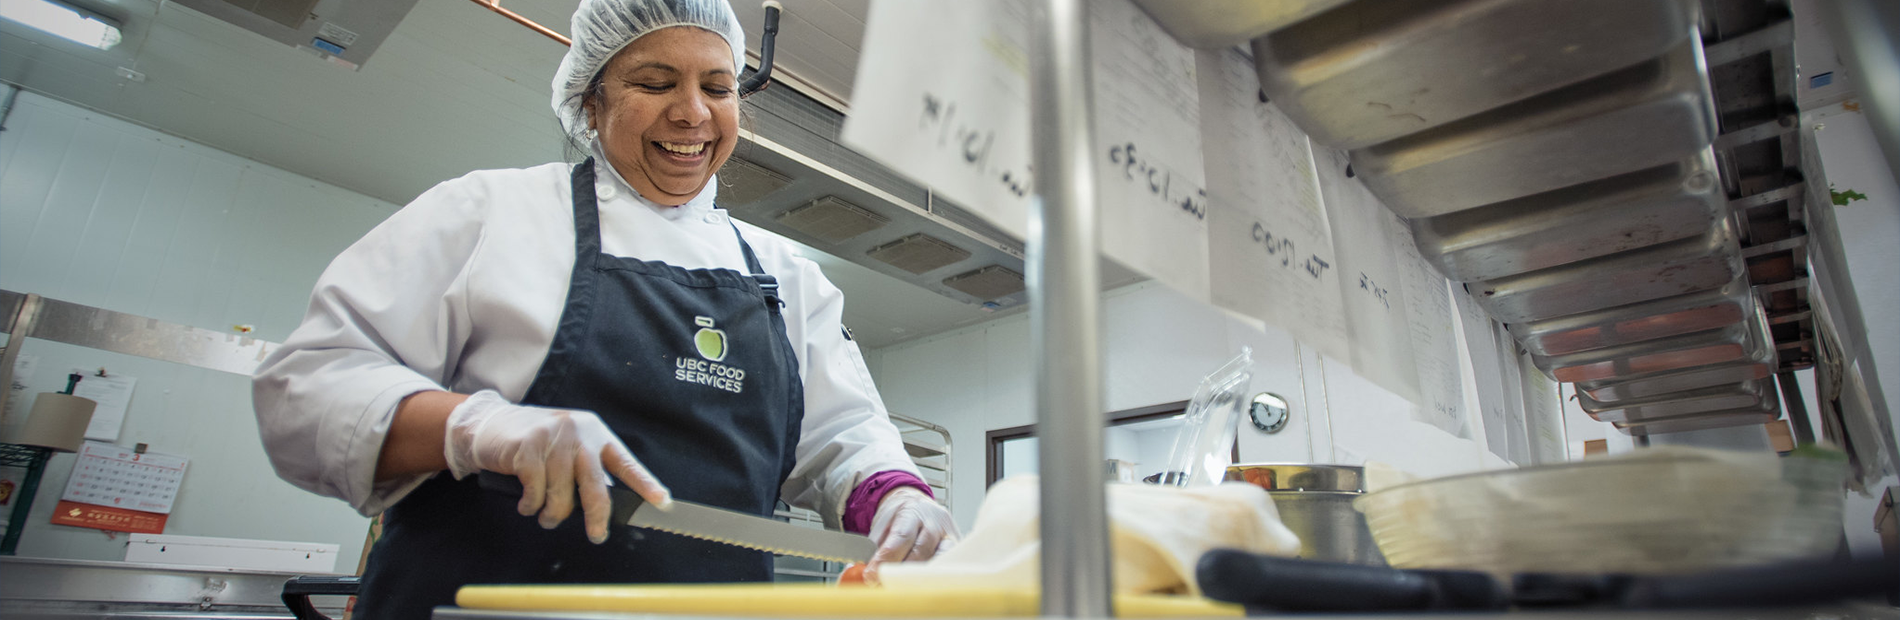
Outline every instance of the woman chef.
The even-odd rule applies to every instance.
[[[386,514],[384,535],[371,552],[359,599],[362,618],[420,618],[469,583],[760,581],[771,578],[770,555],[649,530],[609,533],[607,485],[622,484],[661,505],[673,497],[768,516],[780,497],[820,513],[831,526],[868,533],[879,543],[876,562],[927,559],[958,536],[955,525],[915,473],[851,338],[840,325],[842,295],[815,267],[769,233],[731,221],[715,204],[715,174],[737,144],[738,84],[744,36],[726,0],[583,0],[571,23],[574,43],[555,76],[553,104],[564,126],[593,156],[579,164],[474,172],[430,189],[338,256],[319,279],[303,324],[257,370],[253,396],[264,442],[279,476],[309,491],[344,499],[364,515]],[[527,492],[521,498],[483,489],[471,474],[482,470],[517,476]]]

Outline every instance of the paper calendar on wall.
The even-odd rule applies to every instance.
[[[183,457],[148,452],[141,454],[130,448],[95,442],[87,442],[80,452],[61,500],[65,501],[113,507],[144,512],[167,514],[171,511],[189,460]]]

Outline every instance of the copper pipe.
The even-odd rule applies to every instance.
[[[569,38],[536,22],[510,10],[501,7],[498,0],[470,0],[477,4],[563,44],[571,47],[572,43]]]

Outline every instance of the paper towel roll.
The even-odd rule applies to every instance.
[[[77,452],[83,443],[85,433],[97,403],[91,399],[56,393],[40,393],[35,401],[30,414],[25,424],[10,442],[21,445],[39,446],[66,452]]]

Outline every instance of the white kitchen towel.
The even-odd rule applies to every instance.
[[[1217,547],[1290,557],[1299,553],[1300,541],[1281,521],[1269,494],[1259,487],[1239,482],[1192,489],[1139,484],[1108,484],[1108,497],[1115,592],[1122,593],[1200,593],[1193,572],[1201,554]],[[907,589],[978,587],[1013,588],[1034,587],[1040,572],[1039,482],[1035,476],[1017,476],[999,482],[989,490],[971,532],[953,548],[927,562],[886,565],[880,569],[879,580],[886,589]]]

